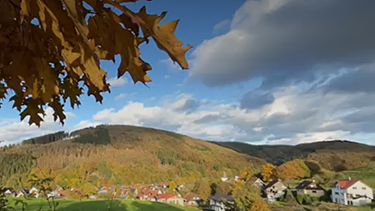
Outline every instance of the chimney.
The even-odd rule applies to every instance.
[[[349,177],[348,180],[351,180],[351,177]]]
[[[315,180],[313,180],[311,181],[315,183]]]

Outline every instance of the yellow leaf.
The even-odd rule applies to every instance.
[[[66,49],[62,49],[61,54],[63,56],[64,60],[67,64],[69,66],[79,59],[81,55],[80,53],[73,52]]]
[[[76,26],[78,30],[82,35],[86,37],[87,36],[89,31],[87,26],[85,22],[85,17],[83,12],[83,8],[82,1],[78,0],[62,0],[68,12]]]
[[[29,0],[21,0],[20,7],[21,7],[20,14],[20,22],[22,23],[24,19],[25,16],[29,16]]]

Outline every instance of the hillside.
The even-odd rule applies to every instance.
[[[224,171],[229,176],[239,175],[243,171],[254,171],[264,164],[264,160],[235,152],[235,151],[209,142],[170,132],[147,128],[115,125],[111,126],[104,125],[72,132],[71,134],[60,132],[26,140],[20,145],[2,149],[0,154],[1,176],[0,185],[5,185],[15,187],[25,184],[31,172],[37,174],[41,171],[35,167],[41,167],[43,174],[55,177],[55,182],[62,186],[81,186],[87,183],[94,186],[98,186],[102,184],[119,184],[165,182],[173,181],[180,182],[191,182],[203,177],[214,179],[220,178]],[[38,157],[35,163],[31,157]]]
[[[252,156],[261,158],[276,165],[279,165],[287,161],[295,159],[304,159],[317,161],[322,167],[331,170],[339,171],[358,168],[366,166],[375,161],[375,147],[358,143],[346,141],[326,141],[322,142],[318,142],[298,145],[294,146],[284,145],[252,145],[244,143],[232,142],[215,142],[217,145],[227,147],[241,153],[244,153]]]

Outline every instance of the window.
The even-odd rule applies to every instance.
[[[334,193],[337,195],[339,195],[339,193],[337,192]]]
[[[358,187],[353,187],[354,190],[358,189],[356,188]]]
[[[314,191],[313,189],[312,193],[316,193],[315,189]]]
[[[366,190],[366,187],[362,187],[362,190]]]

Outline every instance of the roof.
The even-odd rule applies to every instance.
[[[234,201],[233,197],[229,195],[225,194],[217,194],[215,195],[210,197],[209,199],[216,201],[222,201],[223,198],[227,200],[228,201]]]
[[[337,181],[334,185],[335,187],[338,183],[339,184],[341,189],[346,189],[350,187],[359,181],[357,180],[341,180]]]
[[[187,201],[191,201],[193,198],[198,197],[199,197],[198,194],[193,193],[190,193],[186,194],[183,198]]]
[[[248,183],[253,184],[257,181],[259,180],[259,182],[260,180],[263,185],[265,183],[259,178],[255,177],[251,177],[248,181]]]
[[[167,199],[177,196],[174,194],[159,194],[157,195],[159,199]]]
[[[266,189],[275,185],[277,183],[282,181],[279,180],[274,180],[272,181],[265,186],[265,190]]]
[[[302,189],[311,190],[326,190],[320,186],[320,185],[313,181],[304,181],[300,183],[296,188],[297,189],[304,190]]]

